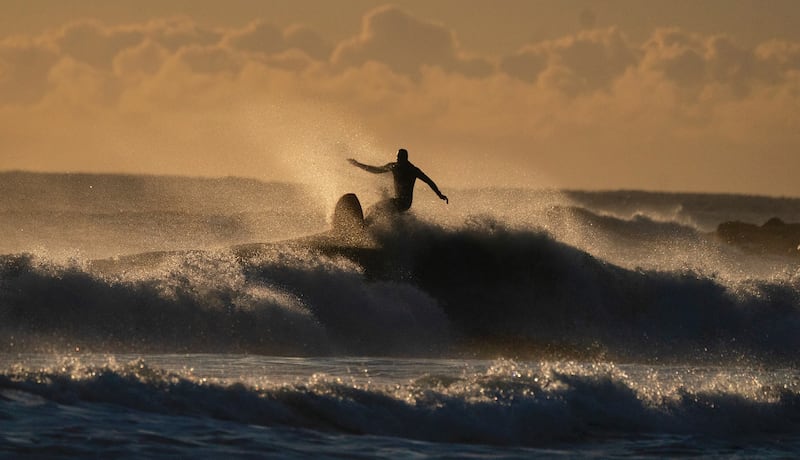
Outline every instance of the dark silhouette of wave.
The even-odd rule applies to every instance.
[[[233,250],[156,253],[86,265],[60,266],[30,255],[3,256],[0,266],[0,328],[11,340],[0,344],[3,350],[79,346],[93,350],[230,351],[275,354],[433,355],[467,353],[516,355],[543,354],[607,357],[613,359],[711,361],[745,359],[794,362],[800,343],[800,289],[795,278],[753,279],[734,282],[690,270],[666,271],[621,268],[559,241],[543,231],[510,229],[491,219],[477,219],[459,228],[445,228],[407,216],[385,231],[376,231],[379,248],[354,251],[331,249],[323,251],[309,243],[271,243],[249,253]]]

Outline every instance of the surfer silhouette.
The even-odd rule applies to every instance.
[[[351,164],[371,173],[378,174],[391,172],[393,177],[395,197],[388,200],[377,206],[380,208],[387,207],[398,212],[402,212],[406,211],[411,207],[413,198],[413,190],[417,178],[428,184],[438,197],[449,204],[448,197],[441,193],[434,181],[408,160],[408,151],[403,148],[398,150],[396,162],[389,163],[383,166],[372,166],[361,163],[352,158],[348,160]]]

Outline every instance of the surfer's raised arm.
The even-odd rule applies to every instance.
[[[361,163],[354,159],[350,158],[351,159],[346,160],[351,164],[371,173],[379,174],[389,172],[391,171],[390,167],[389,167],[391,163],[383,166],[374,166],[368,165]]]
[[[420,179],[430,186],[431,189],[436,193],[439,198],[443,200],[449,205],[449,201],[446,195],[441,193],[437,186],[432,179],[431,179],[423,172],[417,168],[418,174],[418,178]]]
[[[411,207],[413,196],[414,185],[417,179],[420,179],[427,183],[430,187],[438,196],[442,200],[449,204],[448,198],[440,191],[435,183],[417,167],[408,161],[408,150],[401,148],[397,154],[397,161],[383,166],[372,166],[361,163],[352,158],[348,160],[351,164],[371,173],[377,174],[391,172],[393,177],[395,195],[394,197],[384,201],[383,208],[389,209],[395,212],[402,212],[406,211]]]

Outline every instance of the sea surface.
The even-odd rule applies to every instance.
[[[178,177],[0,172],[0,458],[639,458],[688,457],[791,458],[800,455],[800,259],[798,251],[761,252],[725,241],[714,231],[721,222],[738,221],[761,225],[772,218],[800,223],[800,198],[617,191],[604,192],[489,188],[446,191],[452,204],[446,206],[420,184],[412,213],[369,226],[368,237],[344,243],[326,234],[335,199],[307,185],[281,184],[238,178],[208,179]],[[380,198],[365,187],[356,191],[366,209]]]

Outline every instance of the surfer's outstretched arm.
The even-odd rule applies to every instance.
[[[390,172],[389,164],[382,166],[374,166],[368,165],[361,163],[356,160],[352,158],[348,160],[351,164],[371,173],[379,174],[382,173]]]
[[[437,186],[432,179],[431,179],[420,170],[418,173],[418,178],[420,179],[430,186],[431,189],[436,193],[439,198],[443,200],[449,205],[449,201],[446,195],[441,193]]]

